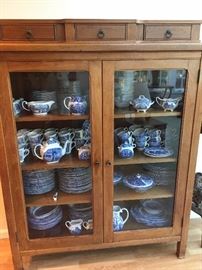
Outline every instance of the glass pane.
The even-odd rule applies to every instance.
[[[113,231],[153,228],[172,226],[175,190],[179,147],[184,94],[185,92],[186,70],[181,70],[169,69],[167,70],[133,70],[119,71],[115,72],[114,107],[114,194],[113,221]]]
[[[89,76],[88,72],[44,72],[36,73],[32,72],[24,73],[10,73],[13,98],[13,110],[16,121],[16,129],[19,161],[22,171],[22,181],[24,189],[25,204],[27,212],[28,237],[31,239],[47,237],[53,237],[89,234],[93,234],[93,219],[92,212],[93,206],[91,193],[93,187],[92,174],[92,170],[90,162],[91,150],[91,129],[89,105]]]

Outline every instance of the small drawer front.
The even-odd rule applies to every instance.
[[[76,40],[125,40],[126,38],[126,25],[124,24],[115,25],[111,24],[98,24],[94,25],[90,24],[76,24],[75,27]]]
[[[36,25],[4,25],[2,26],[1,35],[1,39],[7,41],[5,40],[17,41],[32,40],[41,41],[50,40],[55,40],[55,29],[53,24],[48,25],[38,25],[34,24]]]
[[[175,25],[177,26],[169,25],[162,26],[158,25],[147,25],[145,26],[144,39],[147,40],[191,40],[191,25]]]

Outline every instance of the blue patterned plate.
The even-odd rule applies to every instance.
[[[159,158],[164,157],[168,157],[173,155],[173,151],[164,147],[146,147],[144,150],[144,154],[147,156],[151,157],[155,157]]]

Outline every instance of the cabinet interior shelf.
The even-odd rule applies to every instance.
[[[172,157],[154,158],[146,156],[143,154],[139,153],[135,153],[135,156],[133,158],[129,159],[124,159],[120,158],[117,154],[116,156],[115,154],[114,165],[122,165],[139,164],[156,163],[160,163],[175,162],[177,161],[176,157]]]
[[[116,186],[114,189],[114,201],[121,201],[140,200],[145,199],[164,198],[169,198],[174,196],[174,194],[170,186],[157,186],[145,192],[140,193],[128,188],[127,188],[123,186]]]
[[[52,191],[45,194],[35,195],[26,195],[25,198],[26,205],[27,207],[38,206],[58,205],[70,204],[83,203],[90,203],[92,200],[90,191],[88,192],[77,194],[70,194],[60,191],[58,191],[58,197],[57,201],[54,201],[53,198],[55,191]]]
[[[84,120],[89,119],[89,115],[69,115],[53,114],[49,114],[42,116],[34,116],[36,115],[24,114],[26,115],[22,115],[15,118],[16,120],[16,122],[30,122],[47,121],[63,121],[80,120]]]
[[[79,160],[77,156],[76,156],[68,155],[70,156],[65,156],[57,163],[48,164],[44,161],[43,160],[31,159],[31,158],[23,163],[21,166],[21,167],[23,171],[36,170],[40,169],[43,170],[47,169],[64,168],[74,168],[85,167],[89,167],[90,165],[90,160],[84,160],[86,161],[80,160]]]
[[[177,111],[170,112],[166,111],[166,112],[160,109],[155,109],[151,108],[146,112],[138,112],[127,109],[115,109],[114,116],[115,119],[130,118],[137,118],[154,117],[172,117],[181,116],[182,114],[181,112]]]

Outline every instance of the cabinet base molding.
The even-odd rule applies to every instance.
[[[33,256],[46,254],[57,253],[67,252],[82,251],[98,249],[103,249],[120,247],[133,246],[151,244],[158,243],[175,242],[179,242],[181,238],[180,236],[174,236],[170,237],[165,237],[150,239],[133,240],[120,242],[105,243],[99,244],[80,245],[68,247],[54,248],[43,249],[25,250],[21,250],[20,252],[22,256]]]

